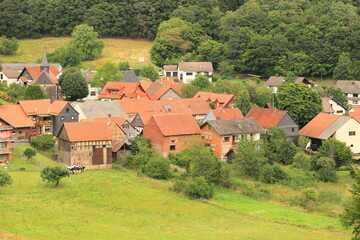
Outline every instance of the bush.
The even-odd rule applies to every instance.
[[[276,165],[272,166],[268,165],[265,165],[262,170],[261,176],[260,177],[260,181],[266,183],[274,184],[277,183],[282,182],[288,179],[288,177],[286,173],[278,166]]]
[[[221,163],[222,167],[221,166],[220,172],[219,185],[225,188],[231,188],[234,184],[231,177],[231,171],[230,166],[226,163]]]
[[[310,173],[296,173],[292,172],[288,177],[288,179],[285,184],[286,185],[294,189],[299,189],[306,188],[314,186],[314,185],[317,180],[317,179],[314,174]]]
[[[8,173],[8,172],[5,171],[0,169],[0,186],[10,185],[14,182],[13,181],[11,177]]]
[[[130,69],[130,65],[128,61],[123,61],[119,63],[119,67],[120,71],[128,71]]]
[[[68,170],[67,169],[63,167],[57,166],[51,167],[53,166],[47,166],[47,167],[43,169],[40,173],[40,175],[43,181],[46,181],[50,183],[56,183],[56,188],[59,184],[61,179],[70,175]]]
[[[148,162],[154,155],[155,150],[151,147],[150,141],[141,137],[137,137],[132,141],[131,142],[134,154],[130,153],[126,154],[125,158],[122,161],[123,166],[127,168],[139,168],[142,166],[147,164]]]
[[[188,184],[185,190],[185,194],[191,199],[202,198],[208,199],[212,198],[213,194],[214,194],[214,190],[212,185],[208,184],[204,177],[197,177],[194,179]]]
[[[332,159],[325,157],[321,157],[317,159],[316,163],[315,170],[317,170],[319,180],[323,181],[324,182],[335,182],[337,181],[337,177],[335,169],[335,161]]]
[[[25,150],[24,149],[23,155],[27,157],[28,160],[32,159],[36,154],[36,151],[34,149],[28,148]]]
[[[13,38],[9,39],[4,36],[0,37],[0,54],[8,55],[12,55],[12,54],[16,53],[17,50],[19,46],[18,40],[15,38]]]
[[[308,188],[303,190],[300,199],[300,206],[311,211],[314,211],[316,207],[318,199],[319,199],[319,194],[316,189],[312,188]]]
[[[172,175],[170,165],[170,161],[161,156],[156,156],[152,158],[151,158],[147,164],[142,167],[142,172],[146,174],[148,176],[157,179],[169,179]]]
[[[31,146],[38,150],[43,151],[47,151],[49,152],[54,151],[54,146],[56,141],[54,137],[53,139],[53,136],[48,134],[43,134],[41,135],[35,136],[31,138]]]
[[[186,181],[182,180],[178,180],[173,184],[172,189],[173,191],[179,193],[184,193],[187,186],[187,185]]]
[[[311,168],[311,164],[310,157],[304,153],[302,152],[298,152],[294,157],[292,167],[302,169],[306,171],[309,171]]]
[[[187,169],[185,170],[189,170],[190,164],[190,160],[188,156],[189,152],[188,150],[183,150],[183,151],[176,153],[170,153],[169,155],[169,159],[171,162],[172,163],[178,166]]]

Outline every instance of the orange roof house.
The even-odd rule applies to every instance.
[[[179,152],[185,149],[185,142],[190,139],[194,137],[200,138],[200,129],[197,123],[193,117],[189,114],[167,114],[165,115],[153,115],[147,123],[144,128],[143,133],[144,138],[150,139],[152,145],[161,153],[166,157],[171,152]]]
[[[148,95],[151,100],[171,99],[180,99],[181,97],[178,91],[177,91],[172,87],[161,83],[156,81],[157,82],[154,82],[148,87],[146,91]]]
[[[358,134],[360,134],[360,123],[351,117],[347,116],[330,114],[324,113],[320,113],[299,131],[299,135],[305,136],[311,138],[311,150],[317,150],[321,146],[322,140],[326,140],[330,138],[333,138],[343,142],[352,149],[353,153],[360,153],[360,144],[358,140]]]
[[[252,108],[248,113],[245,118],[253,118],[264,128],[268,128],[271,126],[282,128],[287,132],[288,136],[292,137],[298,135],[299,127],[299,126],[287,111],[283,111],[279,110],[262,108]]]
[[[221,107],[227,108],[232,107],[234,107],[235,103],[234,96],[233,94],[223,94],[208,92],[203,92],[199,91],[194,97],[195,98],[202,98],[206,100],[209,104],[211,102],[215,104],[216,108]]]
[[[79,122],[65,123],[57,136],[58,138],[58,161],[67,165],[84,165],[91,168],[94,164],[98,167],[106,167],[111,166],[112,150],[112,135],[111,130],[105,122],[96,122]]]
[[[238,119],[245,118],[239,109],[240,108],[225,108],[219,107],[219,108],[212,110],[209,111],[203,120],[202,123],[205,123],[210,120],[221,120],[234,119]]]
[[[16,105],[1,105],[0,108],[0,118],[13,127],[12,134],[12,136],[14,140],[14,142],[29,141],[30,137],[34,135],[38,134],[35,125],[31,119],[27,116],[21,107],[22,106]]]
[[[326,113],[340,115],[345,114],[347,109],[346,108],[345,106],[337,101],[333,98],[329,97],[322,97],[322,104],[324,112]]]
[[[354,106],[356,105],[352,106],[353,107],[349,110],[348,115],[355,119],[356,121],[360,122],[360,106]]]
[[[119,82],[107,82],[103,89],[101,91],[99,95],[99,99],[114,99],[119,100],[124,98],[131,99],[149,99],[149,98],[145,91],[139,83]]]

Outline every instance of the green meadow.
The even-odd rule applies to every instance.
[[[144,177],[138,177],[134,171],[104,170],[94,170],[74,175],[62,180],[59,187],[41,181],[39,171],[43,166],[57,163],[38,153],[36,157],[29,162],[23,158],[21,152],[29,146],[15,146],[14,160],[10,166],[10,173],[14,180],[13,185],[0,188],[0,232],[25,239],[348,239],[352,236],[349,230],[344,230],[336,218],[326,217],[260,201],[250,198],[229,190],[217,190],[214,199],[209,201],[197,200],[191,200],[179,194],[169,191],[170,183],[166,181],[159,181]],[[18,166],[24,166],[27,171],[15,171]]]

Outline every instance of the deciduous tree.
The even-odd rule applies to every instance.
[[[92,82],[92,86],[97,87],[103,88],[107,82],[120,82],[123,77],[123,74],[119,71],[118,67],[109,61],[107,61],[99,68],[98,68],[96,73],[94,74]]]
[[[25,91],[24,98],[27,99],[33,100],[34,99],[44,99],[48,98],[48,94],[43,90],[41,86],[37,85],[31,85],[27,87]]]
[[[61,179],[65,177],[69,177],[69,172],[66,168],[58,166],[47,166],[40,172],[40,176],[44,182],[45,181],[46,181],[50,183],[55,183],[55,187],[57,187],[59,184]]]
[[[62,88],[62,92],[64,96],[68,99],[72,101],[76,101],[76,100],[84,98],[89,94],[88,85],[84,77],[78,68],[73,67],[65,70],[63,74],[61,75],[60,79],[60,83]]]

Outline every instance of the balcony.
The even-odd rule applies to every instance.
[[[1,148],[0,150],[0,154],[11,154],[13,152],[13,148]]]

